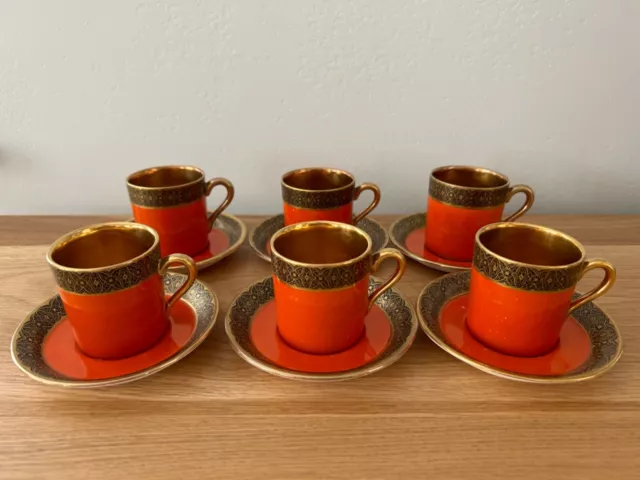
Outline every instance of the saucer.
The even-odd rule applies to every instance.
[[[59,295],[54,296],[38,307],[20,324],[12,338],[11,352],[14,363],[30,377],[42,383],[64,387],[83,388],[119,385],[141,379],[164,369],[184,358],[203,342],[214,326],[219,305],[216,295],[203,283],[196,280],[192,286],[170,311],[170,328],[162,339],[150,349],[135,356],[117,360],[100,360],[85,355],[76,346],[73,331],[67,318]],[[185,275],[170,273],[163,277],[166,295],[174,293],[185,280]]]
[[[258,256],[266,261],[271,262],[269,243],[271,237],[275,232],[284,227],[284,215],[280,214],[269,218],[258,225],[252,232],[249,240],[251,246]],[[376,221],[370,218],[364,217],[356,226],[369,235],[372,241],[373,247],[373,254],[386,246],[388,242],[388,236],[384,228]]]
[[[386,368],[402,357],[410,347],[416,334],[418,322],[413,308],[400,292],[392,288],[386,291],[377,301],[365,320],[365,332],[357,344],[344,351],[329,355],[319,355],[309,354],[293,349],[282,340],[277,332],[273,283],[272,278],[268,277],[250,286],[233,300],[225,320],[225,329],[235,351],[248,363],[268,373],[290,379],[321,382],[352,379],[364,376]],[[370,292],[382,283],[379,279],[370,278],[369,288]]]
[[[476,340],[467,329],[465,323],[466,301],[469,289],[470,272],[456,272],[439,278],[425,287],[418,298],[417,306],[422,328],[435,344],[458,359],[487,373],[511,380],[533,383],[570,383],[588,380],[603,374],[615,365],[622,353],[622,344],[620,334],[613,320],[596,304],[589,302],[574,311],[563,326],[558,344],[551,352],[537,357],[514,357],[491,350]],[[576,292],[573,298],[577,298],[581,295]]]
[[[445,272],[451,272],[471,269],[471,261],[465,262],[445,259],[438,256],[424,247],[424,241],[426,226],[426,213],[417,213],[401,218],[392,224],[389,231],[392,243],[408,257],[428,267]]]
[[[240,247],[246,238],[247,232],[245,224],[240,220],[234,216],[222,213],[216,219],[213,227],[209,234],[209,245],[208,249],[201,253],[192,257],[196,263],[196,267],[198,271],[205,269],[211,266],[237,251]],[[183,267],[179,266],[171,266],[169,270],[176,271],[184,271]],[[135,221],[132,217],[129,221]]]

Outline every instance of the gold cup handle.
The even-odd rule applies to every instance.
[[[355,188],[353,198],[354,201],[358,199],[361,193],[366,190],[369,190],[373,192],[373,199],[372,203],[359,214],[355,216],[353,220],[353,224],[356,225],[365,217],[375,209],[379,203],[381,198],[381,192],[379,188],[376,184],[370,183],[363,183]]]
[[[525,197],[525,202],[520,209],[507,218],[502,221],[507,222],[514,221],[520,217],[530,209],[534,203],[535,197],[534,191],[528,186],[524,185],[513,185],[509,190],[506,198],[506,202],[509,202],[514,195],[518,193],[524,193],[526,198]]]
[[[588,271],[600,268],[604,270],[605,274],[603,279],[599,285],[576,300],[572,301],[568,313],[569,315],[575,310],[586,303],[592,301],[601,296],[609,290],[615,282],[616,276],[616,271],[613,265],[607,261],[601,259],[587,260],[579,278],[582,278]]]
[[[224,178],[215,178],[206,182],[205,191],[206,196],[210,195],[214,187],[221,185],[225,187],[227,191],[227,195],[226,197],[217,209],[208,216],[209,228],[212,229],[216,219],[228,206],[234,198],[234,192],[235,192],[233,184],[228,180]]]
[[[168,267],[172,264],[179,264],[183,266],[187,269],[187,279],[171,297],[167,300],[166,309],[168,309],[188,291],[195,281],[197,277],[197,271],[195,261],[190,257],[183,254],[172,254],[160,260],[159,267],[159,273],[161,276],[166,274]]]
[[[392,258],[396,260],[397,264],[397,268],[391,277],[384,283],[369,295],[369,308],[370,310],[376,301],[386,290],[390,288],[398,282],[404,274],[406,266],[406,259],[400,251],[390,248],[384,248],[372,256],[372,264],[371,273],[375,273],[383,262],[387,259]]]

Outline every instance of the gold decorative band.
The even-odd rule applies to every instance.
[[[50,265],[57,283],[62,290],[72,293],[87,295],[94,295],[110,293],[133,287],[157,272],[160,259],[160,246],[157,244],[150,252],[142,258],[134,262],[112,269],[96,271],[72,271],[59,269],[54,265]]]
[[[502,205],[506,202],[507,195],[509,191],[509,185],[505,184],[504,186],[488,188],[474,187],[462,187],[444,182],[432,176],[429,185],[429,195],[437,201],[455,206],[471,208],[481,208],[496,207]]]
[[[353,201],[354,189],[354,184],[334,190],[320,190],[316,191],[310,190],[300,190],[291,188],[282,183],[282,197],[284,202],[294,207],[306,209],[328,209],[340,207],[348,204]]]
[[[579,263],[565,267],[548,268],[537,268],[529,265],[506,262],[480,247],[476,244],[473,261],[473,268],[488,278],[508,287],[529,291],[544,292],[549,292],[565,290],[576,285],[584,264]]]
[[[179,186],[151,188],[140,188],[131,184],[127,184],[127,187],[131,203],[138,206],[155,208],[162,207],[171,207],[191,203],[202,198],[206,195],[206,189],[204,180],[197,182]]]
[[[288,263],[277,256],[273,254],[272,258],[273,272],[278,279],[294,287],[313,290],[329,290],[341,288],[352,285],[365,277],[370,270],[371,261],[371,257],[367,256],[356,262],[346,265],[322,267],[323,266],[305,266]]]

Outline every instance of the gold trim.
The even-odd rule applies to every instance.
[[[147,277],[143,278],[137,283],[131,285],[121,289],[108,291],[97,293],[81,293],[70,290],[64,288],[59,285],[57,285],[58,289],[58,295],[61,291],[63,292],[72,294],[77,297],[105,296],[106,296],[138,288],[140,284],[151,278],[154,274],[159,272],[156,271]],[[163,258],[159,257],[159,261]],[[55,283],[57,284],[57,278]]]
[[[241,297],[248,294],[251,289],[266,282],[272,281],[272,277],[266,277],[254,283],[238,294],[230,304],[225,317],[225,331],[235,352],[246,362],[264,372],[291,380],[314,382],[328,382],[349,380],[369,375],[388,367],[396,362],[409,350],[416,336],[418,327],[418,320],[414,307],[401,292],[395,289],[390,290],[401,299],[411,315],[411,330],[397,350],[379,361],[374,360],[360,367],[351,370],[333,373],[310,373],[295,371],[280,367],[258,357],[243,348],[238,341],[231,326],[231,313]],[[370,286],[383,283],[380,280],[370,277]],[[394,320],[385,312],[386,317],[393,326]],[[390,348],[388,343],[385,349]]]
[[[349,188],[355,188],[355,177],[350,173],[344,170],[327,167],[308,167],[306,168],[294,169],[283,174],[281,178],[281,186],[294,191],[308,193],[316,192],[319,193],[324,193],[337,192],[337,191]],[[331,189],[318,190],[297,188],[290,185],[285,182],[285,178],[294,174],[305,173],[303,172],[318,171],[334,173],[344,175],[350,178],[351,182],[344,186]]]
[[[573,237],[560,231],[551,228],[533,224],[518,222],[505,222],[503,221],[487,225],[478,230],[475,237],[476,246],[480,247],[487,253],[499,260],[506,263],[513,265],[543,270],[554,270],[574,268],[585,261],[586,255],[586,251],[580,242]],[[559,236],[570,242],[580,250],[581,254],[581,258],[569,264],[557,266],[550,266],[538,265],[515,261],[502,256],[488,249],[480,240],[480,236],[484,233],[491,230],[513,228],[522,228],[524,227]]]
[[[362,192],[367,191],[371,191],[373,196],[372,201],[367,207],[359,213],[354,215],[353,220],[353,224],[357,224],[364,218],[370,214],[379,204],[381,200],[381,191],[377,184],[371,183],[363,183],[354,188],[353,199],[354,202],[360,198]]]
[[[200,198],[186,202],[171,205],[159,206],[153,206],[137,204],[130,202],[131,204],[136,206],[137,208],[141,208],[149,210],[167,210],[171,209],[180,208],[202,200],[201,198]]]
[[[372,262],[372,241],[366,233],[356,227],[338,222],[315,221],[295,224],[284,228],[278,231],[271,237],[271,245],[273,273],[279,280],[293,287],[324,291],[354,285],[371,272]],[[336,232],[341,235],[336,239],[342,240],[346,232],[350,232],[358,242],[358,250],[362,247],[360,240],[365,239],[366,247],[364,251],[353,258],[342,262],[330,263],[306,263],[291,259],[276,249],[276,245],[281,237],[290,236],[285,240],[290,240],[292,233],[299,232]],[[318,244],[310,245],[305,242],[304,249],[314,251],[314,248],[327,246]],[[339,248],[335,245],[328,248]],[[349,255],[355,253],[348,250]],[[304,241],[298,238],[298,242]]]
[[[46,259],[50,266],[62,271],[82,273],[91,272],[99,272],[106,271],[126,266],[141,260],[150,254],[159,243],[159,234],[153,229],[143,224],[127,222],[109,222],[94,224],[79,228],[63,235],[52,243],[46,255]],[[143,253],[129,260],[115,264],[102,267],[92,268],[79,268],[67,267],[59,264],[52,259],[52,253],[71,241],[97,231],[106,229],[139,230],[144,230],[153,236],[154,240],[153,244]]]
[[[161,257],[160,252],[159,237],[156,231],[144,225],[125,222],[111,222],[107,223],[96,224],[75,230],[60,237],[51,245],[46,255],[46,259],[52,271],[58,287],[65,292],[86,296],[103,295],[121,291],[137,286],[158,272],[158,266]],[[77,240],[89,237],[100,232],[123,232],[131,236],[133,232],[142,232],[150,237],[144,243],[151,239],[151,245],[142,253],[128,260],[99,267],[71,267],[60,263],[60,258],[55,259],[57,253]],[[90,246],[85,245],[84,249],[85,253]]]
[[[472,206],[457,204],[450,203],[433,197],[433,200],[441,204],[451,207],[466,210],[490,210],[495,209],[505,204],[492,205],[488,206]]]
[[[533,290],[525,288],[517,287],[507,284],[501,282],[487,275],[482,271],[481,271],[476,268],[476,272],[480,275],[486,279],[496,283],[505,288],[511,290],[523,292],[527,292],[533,294],[539,294],[543,295],[545,294],[561,292],[572,288],[576,286],[576,283],[572,286],[566,288],[555,290]]]
[[[407,236],[414,231],[421,228],[426,227],[426,213],[415,213],[401,218],[395,221],[389,228],[389,237],[393,245],[401,251],[407,257],[429,268],[447,273],[462,271],[468,271],[472,267],[463,267],[436,262],[428,260],[414,253],[407,248],[405,241]]]
[[[188,165],[163,165],[159,166],[151,167],[137,171],[129,175],[126,180],[127,185],[138,190],[155,191],[164,190],[179,187],[181,188],[194,185],[205,180],[205,174],[203,170],[197,167]],[[173,186],[151,187],[147,187],[141,186],[131,183],[132,178],[150,174],[160,170],[169,170],[169,169],[194,171],[200,174],[200,178],[183,184]]]
[[[283,199],[283,203],[286,203],[291,206],[298,210],[303,210],[318,211],[316,210],[329,211],[336,210],[341,208],[348,204],[348,203],[343,204],[341,205],[330,207],[325,207],[321,208],[315,207],[305,207],[292,204]]]
[[[287,226],[279,230],[271,237],[270,244],[271,253],[285,263],[301,267],[312,268],[324,268],[343,267],[353,265],[363,260],[371,255],[372,247],[372,241],[368,234],[355,226],[339,222],[323,221],[309,221]],[[344,230],[349,230],[356,234],[364,237],[367,242],[367,247],[363,253],[353,258],[343,262],[320,264],[315,264],[300,262],[289,259],[278,252],[275,248],[275,241],[280,237],[290,232],[298,230],[304,230],[309,228],[323,226],[329,228]]]
[[[131,204],[143,208],[173,208],[188,205],[200,200],[208,195],[204,171],[197,167],[185,165],[168,165],[152,167],[129,174],[126,180],[126,184]],[[195,173],[197,178],[181,183],[155,186],[145,186],[134,183],[135,180],[161,171],[168,172],[184,172]]]
[[[385,260],[392,259],[396,260],[396,269],[390,278],[389,278],[372,292],[368,295],[368,304],[369,310],[373,307],[379,298],[392,287],[397,284],[404,274],[406,267],[406,260],[402,253],[396,249],[390,248],[383,248],[380,252],[373,254],[372,260],[371,271],[373,273],[377,272],[381,265]]]
[[[333,292],[346,290],[354,287],[356,283],[364,278],[364,277],[357,281],[343,286],[342,287],[328,288],[325,289],[301,287],[293,284],[288,283],[276,276],[278,280],[285,284],[289,287],[295,290],[311,292]],[[369,273],[366,274],[370,275]]]
[[[354,176],[348,172],[342,170],[329,168],[304,168],[291,171],[284,174],[281,178],[281,187],[282,199],[284,203],[296,208],[308,210],[328,210],[343,207],[354,202],[356,189]],[[300,188],[294,186],[289,183],[290,179],[309,172],[313,172],[325,176],[331,174],[343,176],[348,180],[347,184],[335,188],[323,189]]]
[[[266,247],[269,242],[268,240],[264,240],[264,248],[258,245],[256,241],[261,240],[263,234],[268,236],[269,232],[275,232],[284,227],[284,218],[283,214],[278,214],[265,219],[252,229],[249,239],[250,246],[259,257],[267,262],[271,263],[271,257],[267,252]],[[389,244],[389,235],[379,222],[369,217],[365,217],[355,226],[368,234],[372,241],[372,249],[374,254]]]
[[[428,192],[430,198],[447,205],[470,209],[479,209],[494,208],[502,206],[506,203],[510,189],[509,178],[502,174],[485,168],[466,166],[446,166],[432,170],[430,177]],[[484,182],[476,186],[467,186],[456,183],[450,179],[440,178],[450,172],[465,174],[470,174],[470,176],[481,175],[497,180],[497,182],[492,182],[485,186]],[[491,187],[491,183],[501,183]]]
[[[272,262],[273,274],[282,282],[293,288],[317,291],[331,291],[347,287],[353,286],[363,279],[370,273],[372,264],[370,257],[366,257],[356,263],[345,266],[335,267],[326,267],[321,264],[311,267],[304,267],[290,264],[282,260],[277,256],[273,256]]]
[[[497,171],[481,167],[466,165],[447,165],[432,170],[429,178],[435,180],[443,184],[464,190],[478,190],[489,191],[502,189],[509,186],[510,180],[507,176]],[[502,179],[504,183],[502,185],[494,187],[473,187],[461,186],[438,179],[434,174],[441,172],[447,171],[450,170],[462,170],[486,173],[487,174],[493,175]]]
[[[50,301],[58,296],[51,297],[31,311],[22,321],[14,332],[11,342],[11,356],[14,363],[19,369],[29,377],[43,384],[78,389],[114,386],[136,381],[154,374],[165,369],[183,359],[195,350],[206,339],[214,328],[219,310],[219,302],[217,296],[204,282],[196,280],[193,287],[197,286],[210,295],[213,311],[204,329],[195,341],[165,360],[149,368],[133,373],[113,378],[97,380],[75,380],[62,378],[53,378],[37,374],[33,372],[17,358],[17,343],[19,334],[32,315],[42,308],[48,305]],[[198,311],[189,300],[188,293],[182,298],[196,314],[196,329],[193,334],[197,334]],[[185,277],[181,274],[170,273],[166,276]]]
[[[597,369],[586,371],[576,375],[568,374],[557,376],[547,376],[520,374],[489,365],[476,360],[459,351],[450,345],[429,327],[429,323],[423,316],[421,307],[422,299],[427,295],[427,291],[446,279],[456,276],[469,275],[469,272],[458,272],[442,276],[426,285],[418,297],[416,304],[416,308],[421,328],[436,345],[454,357],[475,368],[489,374],[506,379],[528,383],[543,384],[564,384],[581,382],[601,376],[613,367],[622,356],[622,337],[616,324],[609,314],[600,307],[598,307],[608,319],[616,334],[618,341],[618,345],[615,354],[608,363]],[[448,298],[447,302],[458,296],[467,293],[463,292]]]

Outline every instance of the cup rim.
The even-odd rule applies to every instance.
[[[439,182],[450,187],[470,191],[476,190],[487,191],[494,191],[506,188],[510,185],[510,181],[509,177],[495,170],[469,165],[448,165],[434,168],[430,174],[430,179],[433,181]],[[500,178],[504,181],[503,185],[492,187],[472,187],[459,185],[440,179],[435,176],[436,173],[445,171],[448,170],[462,170],[487,173],[487,174],[491,174]]]
[[[510,264],[540,270],[557,270],[574,268],[584,262],[586,258],[586,252],[583,246],[578,240],[571,236],[558,230],[543,226],[529,223],[515,222],[499,222],[487,225],[478,230],[475,237],[475,245],[482,249],[487,253],[501,261]],[[507,228],[520,228],[523,227],[548,233],[561,237],[565,240],[570,242],[579,250],[581,255],[579,259],[571,263],[560,265],[540,265],[513,260],[503,256],[493,251],[483,244],[480,239],[481,235],[491,230]]]
[[[201,168],[190,165],[162,165],[160,166],[149,167],[132,173],[127,176],[126,182],[129,187],[141,190],[154,191],[170,189],[181,188],[194,185],[204,180],[205,174]],[[142,186],[132,183],[132,179],[137,176],[145,175],[160,170],[171,170],[169,169],[180,170],[187,170],[194,171],[200,174],[200,178],[195,180],[177,185],[154,187],[150,187]]]
[[[90,225],[76,229],[63,235],[54,241],[50,246],[46,255],[46,259],[50,266],[61,271],[81,273],[85,272],[98,272],[117,269],[137,262],[148,256],[152,251],[158,247],[160,241],[158,233],[152,228],[142,224],[131,222],[104,222]],[[53,260],[53,253],[63,244],[86,235],[86,234],[106,229],[114,229],[114,228],[126,230],[143,230],[151,234],[154,240],[152,245],[141,254],[131,259],[111,265],[101,267],[89,268],[84,268],[70,267],[62,265]]]
[[[345,189],[355,187],[355,177],[349,172],[345,170],[329,167],[306,167],[304,168],[300,168],[288,171],[281,176],[281,185],[291,190],[310,193],[323,193],[339,191]],[[292,186],[285,182],[286,177],[295,174],[306,172],[310,171],[321,171],[337,173],[344,175],[350,178],[349,184],[340,187],[329,189],[324,189],[320,190],[316,189],[305,189]]]
[[[314,221],[302,222],[284,227],[273,234],[270,240],[270,248],[271,254],[276,256],[283,261],[290,264],[310,268],[318,268],[339,267],[351,265],[361,261],[368,256],[370,256],[372,251],[372,241],[368,234],[360,229],[352,225],[340,222],[318,220]],[[275,241],[283,235],[289,232],[314,226],[327,226],[333,228],[338,228],[351,231],[364,237],[367,242],[367,247],[363,253],[351,259],[342,262],[332,263],[324,263],[320,264],[300,262],[289,258],[277,251],[275,247]]]

